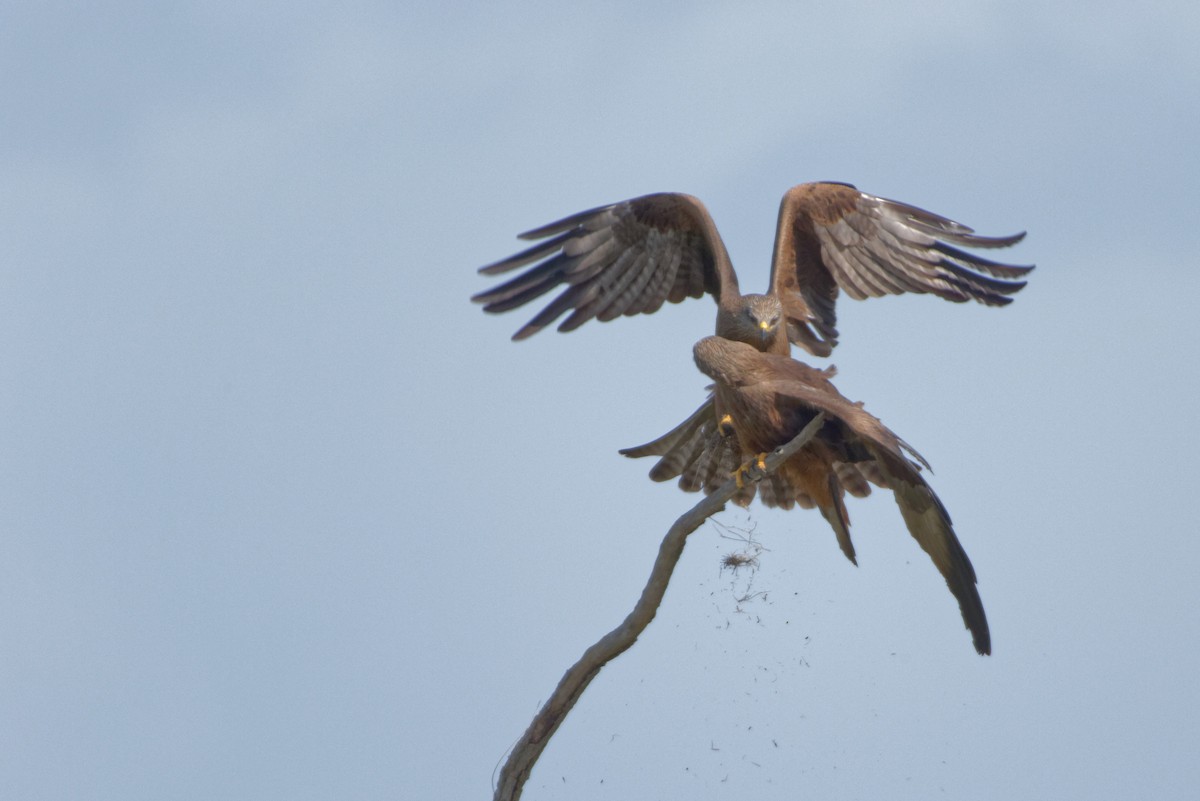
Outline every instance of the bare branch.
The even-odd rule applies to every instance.
[[[495,790],[494,801],[518,801],[525,783],[549,740],[590,683],[605,664],[631,647],[653,619],[665,594],[670,578],[683,550],[687,536],[712,515],[721,510],[737,491],[736,482],[731,478],[722,487],[703,499],[674,523],[665,536],[643,592],[633,610],[622,623],[586,650],[582,656],[564,675],[552,695],[541,708],[520,740],[516,743],[500,773],[499,782]],[[765,470],[749,469],[746,477],[755,482],[771,473],[815,436],[826,418],[819,413],[792,441],[770,453],[765,460]]]

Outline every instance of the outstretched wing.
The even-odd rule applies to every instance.
[[[839,500],[836,463],[871,465],[892,491],[911,535],[931,558],[957,600],[965,624],[971,632],[977,652],[990,653],[990,635],[973,568],[954,531],[947,511],[922,477],[919,465],[908,457],[921,458],[879,420],[840,394],[828,379],[828,375],[782,355],[759,352],[749,345],[709,336],[696,344],[694,354],[698,367],[717,382],[717,397],[735,397],[739,405],[732,424],[750,434],[753,447],[778,447],[797,434],[818,411],[826,415],[813,455],[825,452],[831,472],[829,497]],[[793,485],[812,488],[814,461],[796,463],[803,451],[777,470],[793,476]],[[853,559],[844,513],[832,516],[830,498],[820,507],[837,532],[844,551]]]
[[[512,337],[517,341],[532,335],[570,311],[558,330],[571,331],[594,317],[604,322],[620,316],[655,312],[666,300],[673,303],[710,293],[719,301],[723,294],[739,292],[727,251],[708,212],[699,200],[683,193],[657,193],[585,211],[520,235],[523,240],[545,240],[508,258],[479,269],[482,274],[495,275],[533,264],[517,277],[471,298],[489,312],[498,314],[524,305],[561,286],[566,288]]]
[[[849,401],[829,383],[812,383],[790,365],[810,369],[785,357],[757,354],[773,361],[779,369],[779,379],[762,382],[757,388],[775,393],[776,403],[784,407],[793,404],[826,412],[833,426],[832,432],[828,423],[823,436],[833,435],[832,447],[840,448],[844,459],[859,464],[869,464],[884,475],[886,484],[892,491],[910,534],[930,557],[957,601],[965,624],[972,634],[974,646],[979,654],[990,654],[990,633],[982,602],[977,589],[974,568],[954,531],[949,513],[920,473],[920,468],[909,456],[929,466],[912,448],[860,405]]]
[[[1026,283],[1022,278],[1034,268],[993,262],[960,248],[1003,248],[1021,241],[1025,232],[1003,237],[986,237],[975,234],[972,228],[911,205],[866,194],[847,184],[823,182],[798,185],[787,192],[781,202],[769,290],[780,298],[787,315],[791,341],[817,355],[828,356],[837,341],[835,302],[840,288],[856,300],[906,292],[933,294],[956,303],[972,300],[989,305],[1006,305]]]

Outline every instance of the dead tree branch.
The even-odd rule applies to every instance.
[[[633,610],[622,623],[586,650],[580,659],[566,672],[553,693],[539,711],[522,737],[514,746],[501,772],[493,801],[518,801],[525,783],[550,739],[592,680],[605,664],[631,647],[656,615],[674,569],[683,551],[687,536],[712,515],[721,510],[737,490],[736,482],[731,478],[721,488],[703,499],[674,523],[664,537],[647,583]],[[756,482],[773,471],[814,437],[824,421],[824,414],[818,414],[792,441],[767,455],[764,471],[751,468],[746,477]]]

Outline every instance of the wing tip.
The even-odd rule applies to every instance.
[[[529,323],[524,326],[512,335],[511,341],[518,342],[527,339],[542,330],[544,326]]]
[[[505,272],[510,269],[507,265],[508,259],[499,261],[477,268],[478,274],[491,276]]]

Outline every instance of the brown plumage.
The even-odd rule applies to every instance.
[[[707,210],[696,197],[675,193],[652,194],[579,213],[520,235],[524,239],[544,241],[479,271],[490,276],[533,265],[513,279],[471,298],[496,314],[523,306],[561,286],[566,288],[513,336],[518,340],[531,336],[570,311],[558,330],[571,331],[593,318],[602,320],[657,311],[664,303],[709,294],[717,301],[716,335],[766,352],[790,355],[789,341],[815,355],[828,356],[837,343],[835,301],[841,289],[854,299],[902,293],[928,293],[956,302],[972,300],[989,305],[1005,305],[1026,283],[1022,278],[1034,267],[1000,264],[966,252],[959,248],[1001,248],[1020,242],[1025,233],[1001,237],[980,237],[969,227],[911,205],[863,193],[847,183],[823,182],[797,185],[785,193],[780,206],[768,293],[742,295],[728,253]],[[723,481],[738,459],[716,429],[718,415],[710,400],[677,427],[652,442],[621,450],[625,456],[662,456],[650,474],[656,482],[678,477],[683,490],[710,489]],[[734,500],[747,505],[757,492],[768,506],[814,506],[814,497],[786,493],[774,479],[745,487]],[[878,482],[878,472],[851,477],[859,468],[845,464],[843,486],[854,495],[870,492],[867,480]]]
[[[981,654],[990,652],[989,636],[971,565],[955,536],[948,515],[907,455],[921,459],[875,418],[841,396],[829,381],[832,371],[816,370],[789,358],[791,342],[818,356],[828,356],[837,343],[835,303],[841,290],[855,299],[902,293],[932,294],[954,302],[974,301],[997,306],[1008,304],[1033,267],[1001,264],[967,252],[961,248],[1000,248],[1016,244],[1025,234],[985,238],[964,225],[910,205],[866,194],[847,184],[824,182],[793,186],[781,201],[768,294],[742,295],[728,253],[705,206],[693,196],[674,193],[652,194],[582,212],[520,235],[538,244],[479,270],[488,276],[527,268],[513,279],[472,297],[492,314],[513,310],[561,287],[561,292],[512,337],[524,340],[567,314],[557,329],[570,332],[589,320],[656,312],[662,305],[710,293],[717,303],[716,334],[696,345],[697,364],[717,381],[715,393],[682,423],[655,441],[620,451],[627,456],[660,456],[650,475],[660,481],[679,476],[681,489],[712,491],[749,456],[788,442],[819,409],[831,415],[817,440],[758,485],[747,484],[734,499],[745,506],[757,493],[767,506],[818,508],[830,523],[847,558],[855,559],[843,495],[867,496],[871,484],[892,489],[910,531],[946,578]],[[723,436],[718,422],[726,412],[733,418],[734,436]]]
[[[844,500],[843,466],[863,467],[884,486],[891,489],[911,535],[934,562],[960,606],[961,613],[979,654],[990,654],[990,636],[972,565],[954,532],[949,514],[919,472],[925,460],[876,418],[840,394],[824,373],[785,356],[762,353],[747,345],[717,337],[707,337],[696,344],[693,352],[699,369],[714,380],[715,407],[731,417],[736,440],[734,446],[743,460],[768,452],[791,441],[816,414],[824,412],[827,419],[816,437],[768,478],[776,478],[776,490],[809,497],[833,527],[843,552],[853,561],[855,557]]]
[[[785,194],[781,203],[768,294],[742,296],[728,253],[706,208],[696,197],[677,193],[652,194],[585,211],[520,235],[523,239],[544,240],[521,252],[479,270],[490,276],[533,265],[513,279],[472,297],[490,313],[518,308],[561,286],[565,289],[513,336],[523,340],[570,312],[558,329],[567,332],[594,318],[605,322],[621,316],[655,312],[664,304],[711,293],[718,305],[716,335],[748,343],[765,352],[789,353],[788,340],[815,355],[828,356],[837,342],[835,302],[840,289],[856,299],[909,292],[933,294],[955,302],[973,300],[989,305],[1004,305],[1026,284],[1022,279],[1033,267],[995,263],[959,248],[1003,248],[1022,240],[1024,233],[995,238],[976,235],[972,228],[910,205],[866,194],[847,184],[824,182],[798,185]]]

